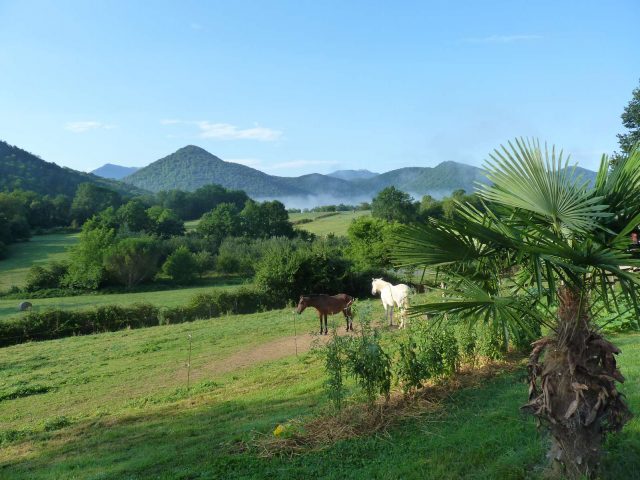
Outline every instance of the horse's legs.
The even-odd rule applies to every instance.
[[[320,329],[320,335],[324,334],[323,333],[323,314],[321,313],[319,313]]]
[[[392,305],[390,308],[390,326],[393,326],[393,318],[394,308]]]
[[[324,317],[324,331],[325,335],[328,335],[328,314],[325,314]]]
[[[353,331],[353,324],[352,313],[350,308],[346,308],[343,312],[345,316],[346,322],[347,327],[346,328],[347,331]]]

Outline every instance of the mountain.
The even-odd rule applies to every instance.
[[[364,169],[357,170],[338,170],[331,173],[327,174],[327,176],[337,178],[348,181],[360,180],[364,180],[372,178],[380,174]]]
[[[312,206],[334,203],[355,203],[371,199],[383,188],[393,186],[409,193],[418,200],[427,193],[437,198],[447,195],[458,188],[472,193],[478,182],[487,183],[482,168],[447,160],[434,167],[406,167],[378,174],[364,170],[342,170],[326,175],[316,173],[295,177],[273,176],[244,165],[224,161],[200,147],[189,145],[123,178],[123,181],[150,191],[177,189],[192,191],[206,184],[218,184],[226,188],[243,190],[250,196],[257,199],[276,198],[291,206]],[[592,182],[596,173],[579,167],[575,173]]]
[[[7,191],[17,189],[29,190],[44,195],[51,195],[64,194],[73,197],[79,184],[88,182],[111,189],[125,195],[139,194],[144,192],[130,185],[113,180],[103,178],[90,174],[59,166],[54,163],[47,162],[35,155],[0,140],[0,191]]]
[[[108,163],[94,170],[90,173],[97,176],[105,178],[119,180],[135,172],[140,168],[136,167],[126,167],[109,163]]]
[[[272,176],[255,169],[240,164],[224,161],[200,147],[189,145],[147,166],[124,178],[123,181],[140,188],[155,191],[177,189],[191,191],[208,184],[218,184],[231,189],[243,189],[249,196],[260,197],[298,195],[303,195],[307,193],[303,188],[296,188],[288,178]]]
[[[409,167],[393,170],[376,176],[366,180],[361,180],[352,182],[361,190],[377,192],[387,187],[392,186],[418,197],[428,194],[435,196],[441,196],[446,195],[457,189],[463,189],[471,193],[475,188],[476,182],[486,183],[486,179],[481,168],[451,161],[445,161],[434,167]]]
[[[123,181],[144,189],[154,191],[177,189],[192,191],[204,185],[215,183],[227,188],[244,190],[247,194],[255,198],[278,198],[319,196],[326,197],[326,202],[360,199],[370,199],[385,187],[393,185],[418,197],[427,193],[440,196],[460,188],[470,191],[474,189],[474,181],[484,179],[480,168],[453,162],[444,162],[436,167],[415,167],[398,169],[382,174],[377,174],[364,170],[344,170],[325,175],[315,173],[296,177],[273,176],[247,166],[225,161],[197,146],[188,145],[122,179]],[[355,178],[350,181],[340,177]]]

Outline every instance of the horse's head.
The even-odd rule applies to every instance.
[[[297,313],[300,314],[306,309],[307,305],[307,299],[303,296],[301,294],[296,310]]]
[[[379,282],[381,279],[372,278],[372,295],[376,295],[378,293],[379,289]]]

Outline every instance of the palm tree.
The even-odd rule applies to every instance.
[[[490,184],[478,186],[485,209],[481,211],[468,204],[458,204],[456,214],[452,220],[430,220],[424,225],[404,227],[397,241],[395,260],[399,266],[414,268],[436,268],[446,276],[443,299],[412,308],[413,315],[446,313],[447,321],[481,321],[495,324],[512,336],[543,329],[548,333],[533,343],[528,365],[529,381],[529,402],[523,407],[550,430],[552,441],[550,458],[554,467],[570,478],[591,477],[597,469],[602,441],[607,433],[619,431],[632,416],[616,385],[625,379],[615,365],[618,348],[604,338],[593,320],[604,310],[622,314],[630,309],[638,313],[637,296],[640,280],[625,267],[640,265],[629,252],[629,234],[640,222],[640,151],[636,149],[611,170],[604,155],[594,185],[582,180],[555,149],[542,148],[537,141],[518,140],[494,151],[485,167]]]

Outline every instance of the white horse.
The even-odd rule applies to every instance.
[[[410,287],[404,284],[393,285],[379,278],[372,280],[372,295],[380,294],[381,299],[385,312],[385,318],[390,318],[390,325],[393,325],[393,315],[394,307],[397,306],[400,312],[400,323],[399,328],[405,328],[406,311],[409,307],[409,301]]]

